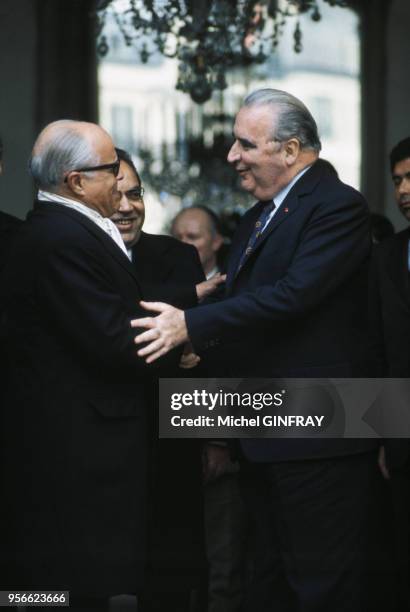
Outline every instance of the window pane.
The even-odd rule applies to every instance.
[[[359,187],[361,153],[360,132],[360,70],[359,17],[353,10],[331,7],[320,0],[321,22],[313,22],[308,14],[300,17],[303,51],[295,54],[293,34],[297,18],[288,20],[276,52],[264,63],[232,70],[227,74],[228,89],[215,92],[211,100],[200,106],[194,103],[188,95],[176,90],[178,62],[156,53],[146,64],[142,64],[136,50],[126,45],[115,21],[108,21],[105,31],[110,50],[99,67],[101,123],[113,136],[117,144],[135,153],[147,192],[146,231],[160,231],[181,207],[195,203],[208,205],[216,209],[243,210],[254,202],[238,188],[235,174],[226,162],[234,118],[244,96],[252,90],[262,87],[273,87],[289,91],[304,101],[317,121],[323,147],[321,155],[333,163],[343,181]],[[117,0],[124,6],[124,0]]]

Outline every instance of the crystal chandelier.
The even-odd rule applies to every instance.
[[[226,89],[226,71],[234,67],[264,62],[278,44],[287,18],[297,17],[293,35],[295,53],[302,51],[302,33],[298,16],[308,13],[313,21],[321,20],[319,0],[119,0],[97,0],[98,29],[97,38],[97,49],[100,56],[106,55],[110,49],[103,29],[108,19],[114,19],[127,45],[135,47],[142,63],[146,63],[153,54],[159,52],[166,57],[177,58],[179,62],[176,88],[190,95],[194,102],[201,104],[209,100],[214,90]],[[324,0],[328,5],[343,7],[348,5],[347,0]]]

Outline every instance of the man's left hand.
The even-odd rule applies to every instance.
[[[131,326],[134,328],[142,328],[148,330],[135,337],[135,343],[138,345],[149,342],[149,343],[138,351],[138,356],[146,358],[146,363],[151,363],[160,357],[166,354],[172,349],[189,340],[185,320],[184,311],[162,302],[145,302],[141,301],[140,304],[144,309],[149,311],[159,313],[157,317],[149,317],[131,320]]]
[[[183,369],[191,369],[197,366],[201,359],[194,351],[193,347],[191,343],[187,343],[184,347],[184,350],[179,363],[179,367]]]

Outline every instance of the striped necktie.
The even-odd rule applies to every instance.
[[[238,265],[237,272],[242,268],[245,262],[250,255],[253,251],[255,245],[263,231],[266,223],[269,217],[272,212],[276,207],[275,202],[272,200],[265,202],[259,202],[259,204],[262,204],[262,211],[255,224],[252,232],[250,236],[246,247],[242,254]]]

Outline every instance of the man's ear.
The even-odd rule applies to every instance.
[[[80,172],[71,171],[67,178],[67,184],[69,188],[74,194],[79,195],[84,195],[84,191],[82,177]]]
[[[292,138],[284,143],[285,159],[286,163],[290,166],[295,163],[299,155],[301,148],[300,141],[296,138]]]

